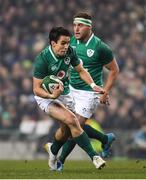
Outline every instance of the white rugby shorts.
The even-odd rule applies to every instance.
[[[73,88],[70,84],[70,88],[71,94],[74,100],[75,104],[75,112],[80,115],[86,118],[90,118],[92,116],[96,109],[99,103],[99,95],[98,95],[94,92],[90,91],[80,90]]]
[[[57,103],[65,105],[68,109],[74,112],[75,112],[75,108],[74,106],[75,104],[73,99],[71,95],[71,93],[70,93],[66,95],[61,95],[56,99],[48,99],[42,98],[38,96],[34,96],[35,99],[37,103],[42,110],[48,114],[49,114],[49,107],[52,102],[57,102]]]

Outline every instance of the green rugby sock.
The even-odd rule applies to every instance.
[[[108,139],[107,135],[102,133],[97,130],[86,124],[85,124],[83,128],[86,133],[89,137],[90,138],[96,139],[100,141],[101,143],[102,141],[102,145],[106,144],[108,140]]]
[[[65,142],[63,141],[61,141],[54,139],[53,143],[51,147],[51,150],[54,155],[57,155],[58,152]]]
[[[79,136],[74,138],[75,142],[85,151],[86,151],[86,153],[91,157],[89,158],[93,159],[93,156],[97,155],[97,154],[92,147],[92,146],[88,137],[86,133],[84,132]]]
[[[59,159],[62,163],[63,165],[64,163],[66,158],[71,152],[74,148],[76,144],[75,140],[73,139],[68,140],[63,146],[62,151],[62,152],[59,158]]]

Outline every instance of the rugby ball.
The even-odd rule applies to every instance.
[[[63,84],[62,81],[57,77],[53,75],[49,75],[51,76],[46,76],[43,80],[42,84],[42,88],[46,91],[52,94],[54,89],[56,89],[58,86],[60,82],[63,86]]]

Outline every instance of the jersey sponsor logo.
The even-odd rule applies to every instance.
[[[88,49],[87,52],[87,56],[89,57],[93,56],[94,52],[94,50],[90,49]]]
[[[64,78],[66,73],[64,72],[66,71],[60,71],[57,73],[57,77],[60,79],[63,79]]]
[[[67,64],[67,66],[70,62],[71,61],[70,57],[66,57],[64,60],[65,64]]]

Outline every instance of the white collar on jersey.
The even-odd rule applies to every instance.
[[[53,52],[51,48],[51,44],[49,47],[49,50],[53,58],[54,58],[57,62],[58,60]]]
[[[92,39],[94,35],[94,33],[92,33],[92,34],[86,43],[85,46],[89,46],[88,45]],[[79,42],[81,41],[77,40],[77,44],[81,43]]]

